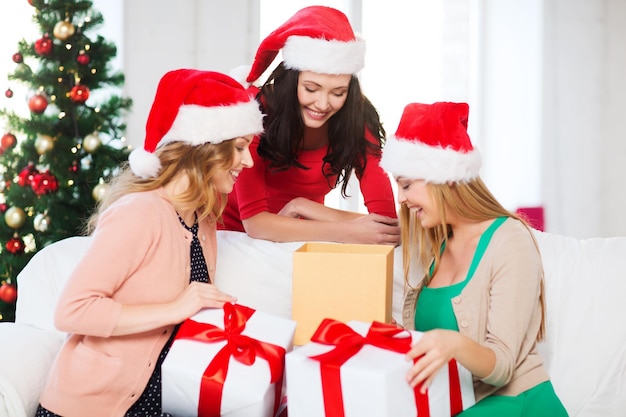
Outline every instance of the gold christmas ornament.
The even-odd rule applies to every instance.
[[[75,32],[75,28],[73,24],[67,20],[63,21],[59,21],[55,26],[53,30],[53,34],[57,39],[62,40],[66,40],[72,36]]]
[[[42,155],[52,150],[54,146],[54,140],[51,136],[47,135],[38,135],[36,139],[34,144],[36,150],[39,155]]]
[[[100,146],[102,142],[97,132],[94,132],[94,133],[87,135],[83,140],[82,144],[83,148],[86,152],[91,153],[95,152]]]
[[[10,207],[5,213],[5,221],[8,226],[12,228],[17,230],[23,226],[26,220],[26,214],[22,208],[16,207]]]
[[[45,232],[48,230],[50,223],[50,218],[44,213],[39,213],[34,217],[33,224],[35,230],[41,232]]]
[[[93,198],[97,201],[101,201],[107,193],[109,186],[108,184],[101,183],[97,185],[93,188],[92,194]]]

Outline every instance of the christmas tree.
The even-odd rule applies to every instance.
[[[131,106],[131,100],[117,93],[124,80],[123,74],[111,68],[110,61],[117,54],[116,47],[101,36],[88,37],[91,32],[103,23],[103,16],[92,8],[92,1],[68,0],[27,0],[33,8],[33,21],[40,30],[40,37],[31,42],[21,39],[12,58],[16,68],[8,76],[7,98],[15,99],[11,86],[17,83],[27,86],[28,91],[26,116],[20,115],[13,109],[0,109],[0,118],[6,125],[0,144],[0,321],[14,321],[18,286],[17,275],[36,252],[51,243],[69,236],[80,234],[85,221],[106,190],[106,182],[129,154],[122,135],[125,129],[122,116]]]

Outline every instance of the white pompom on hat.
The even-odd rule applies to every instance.
[[[355,34],[346,15],[337,9],[324,6],[310,6],[300,10],[263,40],[257,50],[254,61],[246,81],[251,83],[258,79],[274,60],[278,53],[282,48],[282,58],[287,68],[296,69],[302,71],[311,71],[324,74],[355,74],[363,68],[365,53],[365,41]]]
[[[481,164],[481,158],[478,150],[474,148],[467,132],[469,109],[468,103],[437,102],[432,104],[412,103],[406,106],[395,134],[387,139],[380,164],[382,168],[396,177],[424,180],[431,183],[442,184],[449,182],[466,182],[478,177]]]
[[[142,178],[156,177],[161,166],[160,160],[153,152],[164,144],[171,142],[183,142],[193,145],[209,143],[217,144],[225,141],[252,134],[256,135],[263,131],[263,116],[256,101],[242,85],[227,75],[216,72],[191,69],[180,69],[166,73],[160,80],[152,107],[146,123],[146,134],[144,147],[133,150],[129,156],[129,164],[134,174]]]

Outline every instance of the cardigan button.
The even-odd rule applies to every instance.
[[[459,296],[454,296],[452,300],[454,304],[458,304],[461,303],[461,297]]]
[[[466,320],[462,320],[460,324],[462,326],[460,327],[467,328],[468,326],[468,322]]]

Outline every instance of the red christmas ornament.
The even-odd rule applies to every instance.
[[[45,34],[44,36],[36,41],[35,40],[34,49],[37,54],[43,56],[47,56],[51,54],[53,49],[53,42],[49,35]]]
[[[5,213],[7,211],[8,207],[9,206],[5,203],[0,203],[0,213]]]
[[[12,98],[13,96],[13,92],[9,87],[5,92],[5,96],[8,98]]]
[[[47,171],[46,172],[35,174],[32,179],[31,186],[36,195],[40,196],[58,191],[58,179]]]
[[[38,173],[33,163],[29,163],[28,166],[23,169],[18,175],[18,179],[17,184],[23,187],[31,186],[34,176]]]
[[[47,98],[40,94],[34,94],[29,100],[28,104],[30,111],[34,113],[39,114],[43,113],[47,107],[48,103]]]
[[[79,171],[79,165],[77,161],[73,161],[71,166],[69,167],[69,171],[74,174],[77,174]]]
[[[5,151],[12,148],[16,145],[17,141],[17,138],[11,133],[5,133],[7,134],[3,135],[0,141],[0,150],[1,148],[4,152]]]
[[[70,99],[74,102],[77,103],[83,103],[89,98],[89,94],[90,92],[88,88],[86,86],[82,85],[75,85],[71,90],[69,94]]]
[[[18,64],[23,62],[23,56],[21,53],[17,52],[18,53],[14,53],[12,57],[13,62],[18,63]]]
[[[23,241],[20,237],[14,237],[7,241],[7,242],[5,246],[7,251],[10,253],[17,255],[17,254],[21,254],[24,252],[25,246],[24,242]]]
[[[86,51],[81,50],[79,53],[79,54],[76,59],[76,60],[79,64],[84,66],[88,65],[90,61],[90,57],[89,55],[84,52]]]
[[[3,301],[4,303],[11,304],[15,302],[17,298],[17,290],[16,286],[12,284],[5,283],[0,286],[0,301]]]

